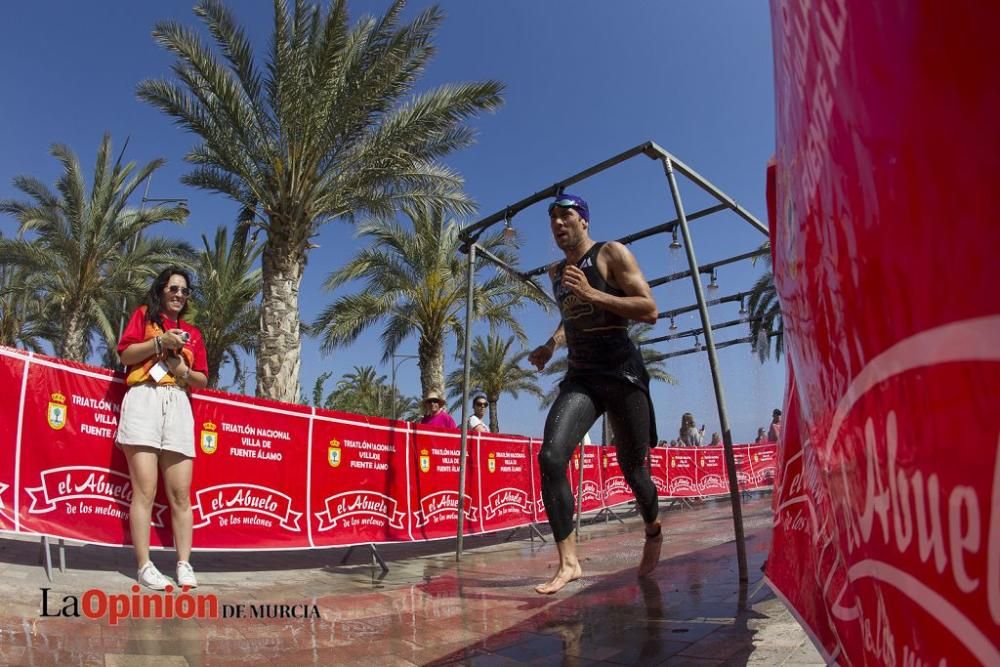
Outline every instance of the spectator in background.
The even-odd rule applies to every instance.
[[[719,432],[713,432],[711,438],[709,446],[720,446],[723,444]]]
[[[473,397],[473,414],[468,417],[468,430],[470,433],[477,432],[488,432],[489,430],[484,420],[486,409],[488,405],[487,398],[483,394],[479,394]]]
[[[425,415],[419,423],[423,424],[453,429],[458,428],[452,417],[444,411],[444,400],[438,392],[432,390],[428,392],[424,399],[423,403]]]
[[[767,443],[767,435],[764,427],[759,427],[757,433],[754,443],[757,444],[763,444]]]
[[[782,413],[780,409],[774,409],[772,415],[772,421],[768,432],[767,439],[769,443],[777,443],[779,440],[781,432],[781,419]]]
[[[705,427],[702,425],[699,431],[695,426],[695,421],[692,413],[683,413],[679,433],[679,445],[687,447],[697,447],[702,445]]]

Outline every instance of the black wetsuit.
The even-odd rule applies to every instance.
[[[568,461],[577,445],[599,416],[606,412],[614,433],[619,464],[637,500],[644,521],[655,521],[658,511],[657,493],[646,464],[649,445],[656,442],[656,430],[649,392],[649,378],[639,350],[628,336],[626,318],[580,300],[561,284],[565,264],[563,260],[554,272],[553,289],[560,308],[569,356],[569,368],[545,423],[543,444],[539,456],[543,501],[556,542],[566,539],[572,531],[573,497],[566,472]],[[624,296],[624,292],[609,285],[597,270],[597,256],[604,243],[597,243],[576,263],[594,288],[616,296]]]

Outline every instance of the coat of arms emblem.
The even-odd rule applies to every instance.
[[[213,422],[209,421],[204,423],[200,435],[200,448],[204,453],[209,455],[213,454],[217,451],[219,442],[216,425]]]
[[[328,463],[331,467],[336,468],[341,464],[342,458],[341,446],[339,441],[334,439],[329,441],[328,452]]]
[[[65,396],[58,392],[51,394],[51,400],[48,404],[47,415],[47,420],[50,427],[54,430],[60,430],[65,427],[68,417],[68,409],[65,403]]]

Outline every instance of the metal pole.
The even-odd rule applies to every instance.
[[[396,394],[396,377],[398,365],[408,359],[419,359],[419,355],[398,355],[394,353],[390,355],[391,359],[391,383],[392,419],[395,421],[398,417]],[[399,361],[397,364],[397,358]]]
[[[127,290],[123,297],[122,311],[120,316],[119,329],[119,340],[123,334],[125,324],[125,320],[127,312]],[[143,197],[140,202],[140,206],[139,210],[140,214],[144,211],[144,207],[146,202],[151,182],[152,174],[150,174],[146,181]],[[133,237],[132,252],[134,252],[138,242],[139,232]],[[126,275],[126,283],[130,282],[131,276],[130,270]]]
[[[699,335],[704,331],[700,328],[695,328],[689,330],[645,340],[636,343],[638,347],[642,347],[662,342]],[[715,331],[743,324],[751,323],[751,319],[747,317],[719,323],[713,325],[712,330]],[[717,348],[721,346],[717,344]]]
[[[727,204],[733,211],[765,236],[769,236],[769,232],[767,227],[717,187],[699,174],[690,167],[672,155],[654,142],[650,142],[652,151],[658,152],[666,164],[671,163],[669,169],[672,174],[674,167],[703,190],[710,194],[723,203]]]
[[[462,398],[461,423],[460,467],[459,476],[457,540],[456,560],[460,562],[463,548],[464,508],[464,494],[466,478],[466,468],[468,433],[468,409],[470,374],[472,322],[474,290],[474,279],[476,248],[476,243],[469,244],[467,282],[466,323],[464,341],[464,365]]]
[[[648,359],[647,363],[653,363],[667,359],[697,353],[701,351],[693,348],[667,353]],[[751,343],[755,340],[752,336],[740,338],[726,341],[715,344],[716,350],[741,344]],[[767,334],[768,338],[784,335],[779,331],[772,331]]]
[[[720,423],[723,433],[723,440],[736,541],[741,597],[748,585],[748,574],[741,506],[731,433],[711,325],[699,275],[697,271],[698,264],[670,158],[665,156],[662,161],[680,226],[702,324],[717,403]]]
[[[576,520],[575,530],[577,539],[579,539],[580,527],[581,523],[583,487],[584,477],[584,462],[585,446],[583,440],[579,445],[580,452],[579,461],[579,476],[577,493]]]
[[[392,353],[391,358],[392,367],[391,372],[391,392],[390,399],[392,402],[392,420],[396,421],[397,417],[396,384],[396,372],[395,355]]]

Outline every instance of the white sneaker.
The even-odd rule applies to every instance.
[[[178,586],[182,587],[186,586],[192,588],[197,587],[197,581],[190,563],[186,561],[178,561],[177,564],[176,570]]]
[[[153,590],[164,590],[171,582],[161,573],[158,570],[152,562],[148,561],[138,572],[137,577],[138,582],[142,585]]]

